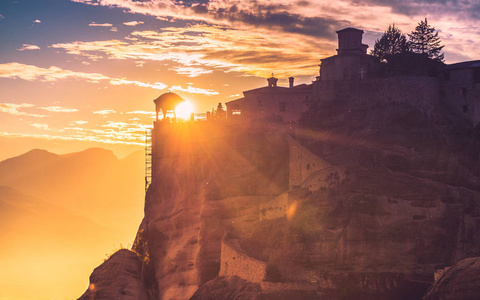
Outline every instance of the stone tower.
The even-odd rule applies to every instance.
[[[336,32],[338,36],[338,46],[337,53],[338,55],[353,54],[366,54],[367,49],[368,45],[362,43],[362,36],[365,31],[353,28],[346,28]]]

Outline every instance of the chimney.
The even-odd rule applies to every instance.
[[[289,88],[293,88],[294,86],[294,77],[289,77]]]

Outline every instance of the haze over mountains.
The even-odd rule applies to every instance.
[[[120,160],[110,151],[98,148],[92,148],[82,152],[60,155],[37,149],[16,157],[0,162],[0,245],[0,264],[2,268],[0,280],[4,284],[0,292],[0,299],[74,299],[88,286],[88,275],[107,255],[112,253],[122,245],[127,246],[132,243],[143,213],[144,181],[144,159],[142,151],[136,152]]]

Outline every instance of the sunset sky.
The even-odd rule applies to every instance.
[[[23,153],[33,148],[41,148],[58,153],[77,151],[90,147],[102,147],[112,149],[120,156],[143,147],[145,129],[151,125],[154,108],[152,100],[168,90],[174,92],[193,103],[196,113],[210,110],[220,102],[224,103],[239,97],[242,91],[263,86],[271,73],[280,78],[279,85],[287,85],[286,77],[295,76],[297,83],[309,83],[317,76],[320,59],[335,54],[336,42],[335,31],[347,27],[364,29],[364,42],[372,46],[381,33],[393,22],[405,33],[411,32],[420,20],[427,17],[430,23],[440,31],[447,63],[478,59],[480,43],[480,2],[471,0],[433,0],[411,1],[375,0],[247,1],[102,0],[1,0],[0,8],[0,160]]]

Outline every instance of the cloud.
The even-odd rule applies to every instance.
[[[168,86],[159,82],[153,84],[119,78],[113,78],[97,73],[91,73],[77,72],[68,70],[64,70],[54,66],[47,68],[40,68],[40,67],[13,62],[13,63],[0,64],[0,78],[10,78],[15,79],[17,78],[29,81],[33,81],[37,80],[45,82],[54,82],[60,80],[70,79],[83,80],[93,83],[98,83],[102,81],[107,81],[112,85],[133,85],[141,87],[147,87],[159,90],[165,89]]]
[[[102,58],[115,59],[132,59],[136,61],[168,61],[176,63],[170,70],[191,77],[212,73],[214,69],[226,71],[235,71],[262,76],[268,76],[273,72],[279,76],[287,76],[312,75],[318,72],[318,62],[319,58],[333,54],[336,44],[321,39],[305,37],[300,38],[293,34],[285,34],[280,38],[275,35],[269,35],[257,29],[234,29],[223,26],[214,26],[203,24],[184,28],[170,27],[157,31],[135,31],[123,41],[113,40],[82,42],[78,41],[70,43],[54,44],[51,48],[64,49],[68,54],[87,57],[93,60]]]
[[[21,48],[17,49],[18,51],[33,50],[38,50],[42,49],[38,46],[37,45],[23,44]]]
[[[126,114],[140,114],[151,115],[155,115],[155,112],[147,111],[132,111],[130,112],[126,112]]]
[[[87,26],[96,27],[112,27],[113,25],[114,24],[106,23],[97,23],[93,22],[91,23]]]
[[[32,104],[24,103],[20,104],[8,103],[0,103],[0,111],[1,113],[5,113],[13,115],[19,115],[24,116],[37,117],[41,118],[46,117],[46,115],[42,115],[26,113],[27,112],[20,111],[20,109],[25,108],[30,108],[35,106]]]
[[[40,109],[46,110],[52,112],[77,112],[78,110],[79,109],[72,108],[68,108],[57,106],[51,106],[49,107],[37,107]]]
[[[41,68],[36,66],[23,64],[15,62],[10,63],[0,64],[0,77],[7,78],[17,78],[29,81],[37,80],[47,82],[51,82],[64,79],[82,79],[90,82],[97,83],[103,80],[110,80],[111,78],[98,73],[85,73],[66,70],[53,66],[46,68]]]
[[[112,27],[111,26],[110,31],[115,32],[119,31],[118,30],[116,27]]]
[[[124,22],[123,24],[127,26],[135,26],[140,25],[145,23],[141,21],[131,21],[129,22]]]
[[[88,123],[88,121],[80,120],[76,121],[73,121],[69,124],[72,125],[83,125]]]
[[[198,67],[176,66],[178,67],[173,67],[168,70],[174,70],[177,74],[182,75],[187,75],[187,77],[197,77],[204,74],[208,74],[213,72],[213,70],[209,70],[202,68]]]
[[[302,38],[317,38],[317,57],[321,58],[331,54],[335,48],[336,40],[335,31],[347,27],[356,27],[366,31],[365,38],[372,48],[374,40],[393,22],[405,32],[410,32],[420,20],[427,16],[430,22],[441,30],[441,37],[447,46],[444,50],[454,56],[475,59],[480,45],[480,31],[469,36],[463,33],[466,28],[480,28],[480,5],[475,1],[441,0],[408,0],[404,1],[386,0],[340,0],[336,1],[322,0],[309,1],[287,0],[276,1],[262,0],[251,1],[231,0],[189,1],[157,0],[73,0],[84,4],[123,8],[124,11],[137,14],[152,15],[161,20],[187,20],[196,24],[205,24],[225,27],[228,32],[238,40],[244,32],[253,30],[267,36],[275,37],[283,48],[277,50],[291,50],[293,44],[296,48],[303,46]],[[300,44],[293,43],[289,45],[281,42],[288,35],[296,35]],[[448,45],[465,45],[466,51],[460,51],[457,46],[449,49]],[[308,49],[316,49],[313,43]],[[240,31],[230,31],[235,28]],[[256,74],[267,75],[262,72]]]
[[[190,86],[186,87],[188,88],[183,88],[180,86],[173,86],[169,88],[169,89],[173,91],[180,91],[189,93],[194,94],[202,94],[211,96],[212,95],[216,95],[220,94],[216,91],[211,89],[205,89],[197,88]]]
[[[33,23],[37,23],[37,24],[41,23],[41,21],[37,19],[33,21],[35,22]]]
[[[152,84],[148,83],[141,82],[137,81],[133,81],[122,79],[112,79],[111,81],[110,79],[110,84],[115,85],[134,85],[142,87],[148,87],[153,88],[158,90],[162,90],[169,86],[166,85],[166,84],[158,82]]]
[[[2,19],[6,19],[5,18],[1,13],[0,15],[0,20]]]
[[[102,115],[113,114],[117,112],[114,110],[109,109],[107,110],[94,111],[93,114],[98,114]]]
[[[49,130],[49,126],[48,124],[40,123],[31,123],[33,124],[29,124],[29,125],[38,129],[45,130]]]

